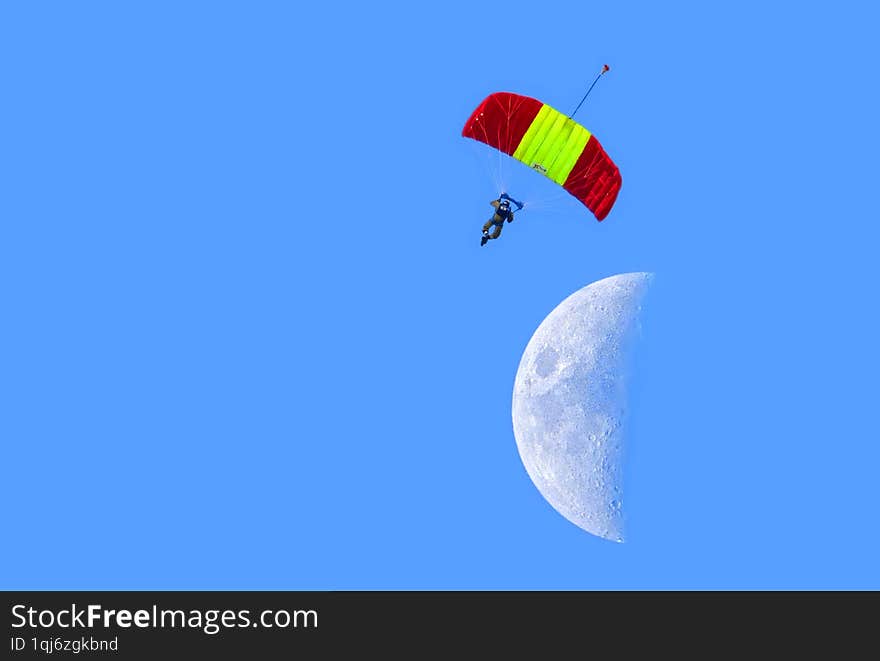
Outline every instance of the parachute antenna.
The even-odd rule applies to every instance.
[[[592,83],[587,91],[573,112],[569,116],[569,120],[573,117],[584,102],[592,89],[601,77],[603,75],[611,69],[606,63],[602,68],[600,72]]]

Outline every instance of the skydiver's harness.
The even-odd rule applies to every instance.
[[[512,215],[513,213],[509,206],[504,210],[501,209],[500,202],[504,200],[515,203],[518,211],[523,208],[523,204],[513,199],[505,193],[502,193],[499,199],[499,205],[496,209],[495,215],[493,217],[493,225],[503,225],[506,219],[512,221]],[[501,219],[500,222],[494,220],[496,216]]]
[[[495,214],[493,217],[493,224],[498,225],[503,225],[503,223],[511,217],[512,213],[509,207],[505,210],[502,210],[500,206],[495,210]],[[501,219],[500,222],[496,220],[496,217]]]

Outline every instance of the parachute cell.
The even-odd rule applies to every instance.
[[[590,131],[553,108],[533,98],[506,92],[497,92],[488,96],[473,112],[462,130],[462,135],[487,144],[513,157],[557,183],[586,206],[600,222],[608,215],[617,197],[622,182],[619,170]]]

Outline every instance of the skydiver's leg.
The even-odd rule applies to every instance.
[[[492,227],[493,223],[493,219],[490,219],[484,224],[482,229],[483,233],[486,233]]]
[[[488,237],[491,239],[498,239],[502,232],[503,224],[500,224],[500,223],[495,225],[495,229],[491,235]]]

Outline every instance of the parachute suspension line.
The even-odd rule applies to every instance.
[[[474,142],[472,152],[476,160],[484,170],[486,178],[490,182],[494,189],[498,189],[501,187],[500,170],[500,160],[496,162],[496,156],[482,145]]]
[[[507,154],[500,150],[497,151],[498,163],[498,177],[496,189],[494,194],[498,195],[502,191],[506,190],[507,186],[508,173],[506,167]],[[507,119],[506,123],[498,126],[498,144],[508,145],[509,141],[509,128],[512,117],[512,109],[508,106],[505,111],[505,114]]]
[[[569,116],[569,120],[573,117],[584,102],[591,91],[600,78],[610,69],[606,63],[602,68],[600,72],[595,79],[573,112]]]
[[[495,191],[502,191],[506,190],[506,182],[507,178],[506,165],[506,154],[499,150],[495,150],[496,161],[494,167],[494,177]],[[506,129],[511,120],[511,113],[509,109],[505,113],[507,117],[507,124],[497,126],[496,144],[506,144],[508,137]]]
[[[500,159],[496,160],[495,150],[487,150],[481,142],[488,142],[489,135],[486,133],[484,127],[484,137],[472,143],[472,153],[478,166],[484,170],[486,179],[490,181],[494,189],[501,187],[500,174]]]

